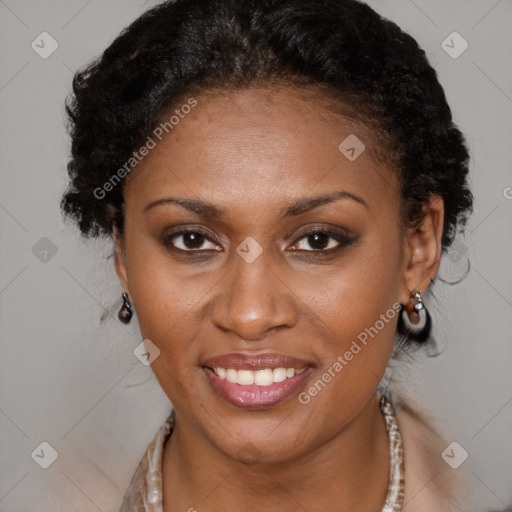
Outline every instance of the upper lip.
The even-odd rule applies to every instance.
[[[275,352],[250,353],[244,352],[235,352],[212,357],[203,362],[203,366],[213,368],[235,369],[250,370],[272,369],[279,368],[293,368],[298,370],[312,365],[302,359]]]

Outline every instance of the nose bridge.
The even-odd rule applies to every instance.
[[[261,252],[259,256],[253,261],[245,256],[255,248],[248,246],[250,251],[244,253],[243,249],[248,249],[242,242],[238,249],[238,254],[232,254],[230,278],[226,283],[223,291],[213,309],[213,322],[223,329],[236,332],[238,336],[246,340],[256,340],[262,337],[269,329],[280,326],[292,326],[295,322],[295,309],[286,287],[281,282],[277,276],[276,262],[269,250]]]

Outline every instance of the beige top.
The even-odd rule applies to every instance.
[[[397,473],[398,462],[402,456],[405,469],[405,494],[402,507],[393,509],[384,507],[383,511],[393,510],[407,512],[431,512],[435,511],[452,512],[469,511],[465,489],[462,484],[461,471],[452,469],[442,458],[441,454],[448,445],[429,424],[432,423],[413,410],[411,406],[402,399],[388,397],[386,401],[381,400],[381,410],[386,420],[390,442],[391,468],[388,489],[388,499],[397,493],[397,482],[393,480],[393,474]],[[125,494],[119,512],[162,512],[162,462],[165,443],[171,434],[174,424],[174,412],[173,409],[147,448],[137,467]],[[393,434],[399,431],[397,439]]]

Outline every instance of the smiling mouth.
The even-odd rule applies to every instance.
[[[307,366],[299,369],[281,367],[277,368],[266,368],[254,371],[250,370],[230,368],[226,369],[219,367],[214,368],[208,367],[202,367],[210,385],[215,392],[226,401],[239,408],[251,410],[258,410],[267,409],[275,406],[297,393],[305,381],[313,371],[312,367]]]

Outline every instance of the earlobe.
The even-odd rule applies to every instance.
[[[115,270],[121,285],[124,291],[128,293],[129,291],[127,273],[124,250],[123,244],[124,245],[122,236],[118,233],[115,227],[113,229],[113,236],[115,247],[114,260]]]
[[[406,241],[407,250],[406,254],[407,258],[404,276],[404,287],[401,298],[402,304],[406,305],[410,300],[410,293],[414,290],[426,291],[431,281],[437,273],[440,264],[444,218],[444,202],[440,196],[432,195],[423,206],[424,217],[418,226],[409,230]]]

